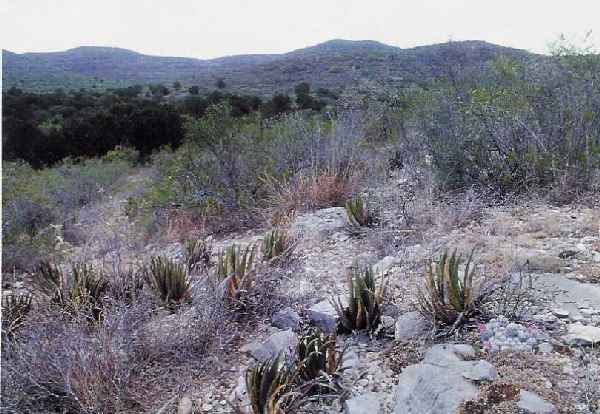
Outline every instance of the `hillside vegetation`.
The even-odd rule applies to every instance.
[[[205,60],[186,58],[150,56],[123,49],[99,47],[81,47],[61,52],[16,54],[3,50],[3,65],[4,85],[6,89],[15,86],[29,90],[47,92],[59,87],[71,89],[88,88],[103,89],[107,87],[126,86],[136,84],[181,82],[188,86],[197,85],[204,92],[209,91],[218,79],[224,79],[232,91],[263,96],[278,92],[289,93],[299,82],[308,82],[316,88],[323,87],[335,90],[355,85],[360,81],[374,81],[383,86],[405,86],[412,83],[427,81],[442,75],[448,66],[460,66],[462,71],[482,71],[490,61],[500,56],[504,56],[519,60],[535,60],[543,58],[527,52],[476,41],[456,42],[406,49],[402,49],[372,41],[333,40],[318,45],[278,55],[244,55]]]
[[[600,408],[600,226],[600,57],[573,47],[557,47],[552,58],[540,58],[474,41],[402,50],[372,42],[334,41],[281,56],[224,58],[220,64],[246,68],[234,77],[219,72],[202,88],[178,78],[120,88],[42,93],[12,87],[3,91],[2,292],[1,411],[64,413],[237,413],[260,414],[346,412],[494,414],[524,412],[595,414]],[[97,69],[128,77],[131,58],[151,69],[157,62],[125,51],[108,51],[120,55],[113,68],[100,58],[96,67],[56,56],[55,66],[97,77]],[[177,64],[202,67],[206,62],[164,60],[155,76],[165,76]],[[341,73],[325,68],[333,62],[346,62]],[[411,81],[387,83],[396,74]],[[241,89],[256,90],[258,95],[242,94]]]

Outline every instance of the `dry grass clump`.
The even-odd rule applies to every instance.
[[[459,326],[463,322],[476,310],[476,305],[479,300],[480,291],[474,283],[475,268],[472,264],[473,250],[466,262],[463,271],[459,270],[463,263],[462,257],[456,255],[456,249],[450,256],[446,250],[442,255],[438,262],[429,263],[425,276],[425,281],[417,293],[417,301],[420,312],[426,317],[439,324]]]
[[[16,295],[18,294],[10,294],[2,297],[2,338],[13,338],[19,328],[24,324],[32,306],[32,296],[24,294]]]
[[[191,239],[186,241],[185,246],[185,261],[188,273],[196,272],[207,269],[210,265],[212,246],[207,241],[199,239]]]
[[[348,306],[344,307],[339,299],[334,305],[339,316],[339,326],[341,330],[348,332],[366,330],[372,333],[381,325],[381,307],[383,300],[385,287],[383,283],[377,288],[373,270],[369,267],[361,269],[355,264],[348,275],[348,285],[349,289]]]
[[[336,206],[343,206],[346,200],[356,191],[357,183],[357,176],[347,169],[342,170],[327,168],[318,171],[314,171],[308,174],[300,173],[290,180],[280,180],[269,178],[263,180],[266,191],[269,195],[267,199],[273,222],[277,223],[297,213]]]
[[[2,356],[2,408],[12,412],[59,412],[86,413],[131,411],[136,404],[129,396],[130,380],[139,367],[142,360],[138,359],[135,352],[135,329],[145,320],[144,313],[139,313],[128,307],[112,307],[94,329],[72,318],[65,318],[53,311],[39,313],[20,331],[19,340],[5,344]]]

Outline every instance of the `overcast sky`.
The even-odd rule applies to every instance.
[[[0,47],[17,52],[38,51],[56,51],[84,45],[112,46],[125,48],[148,54],[205,58],[244,53],[279,53],[312,45],[335,38],[354,39],[371,39],[403,48],[455,40],[477,39],[538,52],[547,52],[547,43],[557,38],[560,33],[580,35],[592,29],[597,46],[600,39],[600,0],[364,0],[251,0],[219,0],[215,1],[189,0],[0,0]]]

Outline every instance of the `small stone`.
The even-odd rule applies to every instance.
[[[553,352],[553,345],[548,342],[544,342],[540,344],[539,344],[538,348],[539,352],[547,354]]]
[[[374,414],[379,413],[381,409],[380,400],[379,396],[375,393],[366,393],[353,397],[345,402],[344,404],[345,414]]]
[[[600,342],[600,328],[593,326],[584,325],[578,322],[579,323],[569,324],[567,327],[568,333],[562,338],[570,345],[592,345]]]
[[[337,327],[338,314],[335,308],[328,299],[314,305],[306,311],[308,318],[312,324],[327,333],[331,333],[335,331]]]
[[[206,412],[210,412],[213,408],[213,405],[209,403],[206,403],[202,405],[202,410]]]
[[[562,259],[568,259],[573,257],[577,255],[580,252],[573,250],[565,250],[561,252],[560,252],[558,256]]]
[[[570,313],[569,311],[563,308],[556,308],[552,310],[552,313],[556,316],[560,318],[565,318],[569,317]]]
[[[364,378],[357,381],[357,385],[364,388],[364,387],[368,386],[369,382],[368,379]]]
[[[278,328],[283,329],[291,329],[295,331],[299,328],[301,320],[300,316],[291,308],[288,307],[274,314],[272,318],[272,325]]]
[[[427,330],[428,326],[428,322],[419,312],[413,311],[414,312],[409,312],[402,315],[397,319],[395,326],[395,340],[404,342],[412,340],[417,338]]]
[[[392,268],[399,263],[400,263],[400,259],[394,256],[386,256],[373,266],[374,270],[377,275],[383,275],[387,274],[390,270]]]
[[[193,410],[193,402],[189,395],[184,395],[180,400],[178,404],[177,413],[178,414],[192,414]]]
[[[535,414],[554,414],[558,412],[554,405],[543,399],[536,394],[525,390],[521,390],[520,393],[519,400],[517,404],[520,409],[528,413]]]
[[[271,335],[267,340],[261,343],[257,341],[244,345],[241,349],[241,351],[249,354],[257,360],[260,361],[264,361],[271,358],[277,357],[279,353],[283,352],[288,357],[292,356],[298,343],[297,335],[290,330],[286,330]]]

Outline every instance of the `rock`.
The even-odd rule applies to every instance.
[[[443,414],[454,413],[464,401],[477,399],[478,395],[477,381],[491,381],[497,378],[496,369],[486,361],[464,361],[465,357],[475,356],[475,350],[468,345],[441,344],[433,346],[425,355],[423,362],[405,368],[399,377],[395,393],[394,414]]]
[[[241,348],[241,351],[249,354],[257,360],[261,362],[271,358],[275,358],[281,351],[285,354],[287,358],[291,358],[294,354],[298,341],[297,335],[290,330],[274,333],[265,341],[261,343],[257,341],[247,344]]]
[[[552,313],[556,316],[560,318],[565,318],[569,317],[570,313],[569,311],[563,308],[554,308],[553,310],[552,308]]]
[[[539,352],[544,353],[552,353],[553,351],[553,346],[551,343],[547,342],[544,342],[540,344],[539,343],[538,348]]]
[[[584,325],[580,323],[574,323],[567,326],[567,335],[563,336],[563,340],[570,345],[592,345],[600,342],[600,328],[594,326]]]
[[[354,397],[345,401],[344,408],[346,414],[375,414],[381,412],[381,405],[379,396],[375,393],[368,392]]]
[[[396,322],[393,317],[387,316],[388,315],[383,315],[381,318],[381,325],[382,323],[384,329],[389,330],[395,329],[395,324]]]
[[[274,314],[272,318],[272,325],[278,328],[283,329],[291,329],[295,331],[299,328],[301,320],[300,316],[291,308],[288,307]]]
[[[558,412],[554,405],[543,399],[536,394],[525,390],[521,390],[520,393],[519,400],[517,404],[519,408],[527,413],[538,414],[554,414]]]
[[[568,259],[576,256],[579,252],[574,250],[565,250],[561,252],[560,252],[558,256],[562,259]]]
[[[331,333],[336,330],[337,326],[338,315],[334,306],[329,300],[324,300],[310,307],[306,312],[309,320],[312,324],[327,333]]]
[[[229,401],[232,405],[238,409],[240,413],[247,414],[252,414],[251,404],[247,394],[246,386],[245,375],[241,375],[238,379],[236,386],[229,397]]]
[[[344,207],[331,207],[333,208],[322,209],[315,212],[302,215],[295,219],[291,226],[292,231],[300,235],[305,238],[310,238],[318,240],[322,240],[329,236],[330,234],[342,229],[346,226],[347,220],[346,212]]]
[[[344,374],[344,376],[350,377],[355,380],[360,378],[360,369],[361,367],[359,355],[354,347],[350,347],[344,352],[343,359],[341,362],[341,370]]]
[[[429,326],[428,321],[418,312],[415,311],[411,312],[405,313],[398,318],[395,324],[395,339],[398,341],[409,341],[415,339],[425,333]]]
[[[388,273],[391,268],[400,263],[400,259],[394,256],[386,256],[374,265],[373,269],[376,275],[384,275]]]
[[[178,414],[192,414],[193,412],[193,402],[189,395],[184,395],[180,400],[178,404],[177,413]]]

